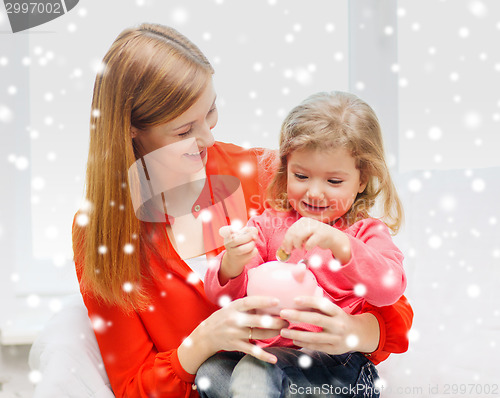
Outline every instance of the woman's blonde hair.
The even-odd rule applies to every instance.
[[[374,206],[376,199],[382,201],[382,219],[395,234],[403,222],[403,209],[386,164],[381,129],[375,113],[369,105],[353,94],[342,92],[323,92],[312,95],[290,111],[281,126],[279,153],[279,164],[277,172],[268,189],[268,204],[276,210],[287,211],[292,209],[287,197],[287,168],[289,155],[294,151],[302,149],[323,150],[346,148],[356,160],[356,166],[360,173],[361,181],[367,183],[365,190],[358,194],[348,213],[343,216],[344,225],[348,226],[361,219],[369,217],[368,212]]]
[[[138,220],[134,212],[128,186],[128,168],[139,158],[131,137],[131,127],[142,130],[171,121],[189,109],[198,99],[208,83],[214,71],[208,60],[194,44],[174,29],[160,25],[143,24],[135,28],[126,29],[118,36],[103,59],[103,71],[96,76],[92,103],[89,153],[86,178],[86,199],[90,205],[87,215],[89,222],[82,226],[77,216],[73,232],[73,244],[75,259],[81,266],[81,287],[107,304],[116,305],[126,310],[143,308],[147,301],[141,286],[149,276],[145,254],[145,246],[154,251],[154,246],[150,240],[152,226]]]

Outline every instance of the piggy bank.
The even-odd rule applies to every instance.
[[[295,264],[272,261],[263,264],[248,271],[247,296],[268,296],[277,297],[280,301],[279,305],[274,307],[259,310],[258,312],[277,316],[282,309],[293,309],[298,308],[294,302],[294,298],[300,296],[312,296],[323,297],[323,291],[318,285],[314,275],[303,263]]]

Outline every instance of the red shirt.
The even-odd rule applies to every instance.
[[[151,257],[150,270],[157,275],[165,275],[159,278],[151,278],[146,287],[151,304],[148,310],[127,314],[115,307],[107,306],[91,295],[83,292],[83,298],[92,321],[101,353],[112,388],[117,397],[198,397],[198,392],[192,388],[195,375],[187,373],[182,367],[177,356],[177,348],[182,342],[199,324],[218,308],[207,299],[202,281],[192,278],[192,270],[166,242],[158,242],[162,260]],[[249,150],[230,144],[217,142],[208,150],[206,172],[207,176],[232,175],[240,180],[249,216],[263,212],[262,199],[270,177],[273,171],[263,159],[263,151],[254,149]],[[405,297],[393,305],[381,308],[365,305],[363,312],[372,312],[379,321],[381,332],[379,348],[370,358],[375,364],[385,359],[392,352],[405,352],[408,346],[407,333],[411,325],[413,313]],[[82,264],[76,259],[77,274],[80,280]],[[217,194],[211,190],[210,194],[213,200]],[[222,251],[220,246],[213,254]]]

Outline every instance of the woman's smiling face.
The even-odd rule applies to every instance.
[[[142,130],[132,128],[132,137],[140,155],[144,156],[158,149],[170,146],[182,158],[186,160],[200,161],[200,158],[205,166],[206,162],[206,154],[207,148],[211,147],[214,143],[214,139],[211,131],[217,123],[218,117],[217,109],[215,103],[216,95],[211,78],[204,91],[197,101],[186,111],[175,119],[163,124]]]
[[[348,212],[358,193],[362,193],[366,186],[361,180],[360,172],[356,167],[354,158],[344,147],[335,149],[321,150],[317,149],[313,150],[308,149],[296,150],[289,155],[287,165],[287,193],[290,204],[301,216],[308,217],[327,223],[333,222]]]

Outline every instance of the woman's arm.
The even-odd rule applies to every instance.
[[[135,312],[126,314],[115,307],[107,306],[85,294],[84,299],[96,336],[105,366],[114,394],[118,397],[133,397],[144,398],[152,396],[163,397],[171,396],[188,397],[192,395],[192,385],[198,367],[208,358],[219,350],[238,351],[248,353],[264,361],[275,362],[275,357],[252,344],[248,340],[251,326],[253,338],[260,339],[268,338],[278,335],[281,328],[286,327],[287,323],[276,317],[263,328],[262,316],[249,313],[248,311],[275,305],[274,300],[266,297],[250,297],[238,300],[211,314],[183,338],[177,338],[178,333],[177,329],[186,329],[187,320],[175,316],[160,329],[152,323],[154,318],[141,317]],[[155,341],[166,346],[174,347],[161,350],[155,345]],[[179,346],[174,345],[174,340],[178,342]]]
[[[406,351],[408,347],[408,339],[407,335],[412,323],[413,310],[404,296],[392,306],[376,307],[367,304],[363,309],[363,314],[349,315],[326,298],[308,297],[297,298],[297,304],[303,306],[305,310],[283,310],[280,315],[284,319],[292,323],[304,322],[319,326],[323,328],[322,332],[309,332],[296,330],[282,329],[281,336],[292,339],[296,345],[333,354],[341,354],[353,350],[363,352],[372,362],[376,364],[384,360],[392,353],[401,353]]]
[[[402,353],[407,351],[409,343],[408,334],[411,328],[413,319],[413,311],[411,306],[405,296],[402,296],[396,303],[390,306],[378,307],[366,303],[361,311],[364,313],[370,313],[377,317],[380,328],[380,340],[376,350],[369,355],[371,361],[376,364],[386,359],[392,353]]]
[[[322,327],[322,332],[314,332],[286,329],[282,329],[280,333],[283,337],[292,339],[294,344],[298,346],[328,353],[334,355],[342,354],[350,351],[371,352],[376,350],[379,342],[380,334],[380,327],[376,316],[370,313],[355,315],[349,315],[325,297],[317,297],[305,296],[296,298],[296,303],[305,310],[282,310],[279,316],[292,323],[307,323]]]

